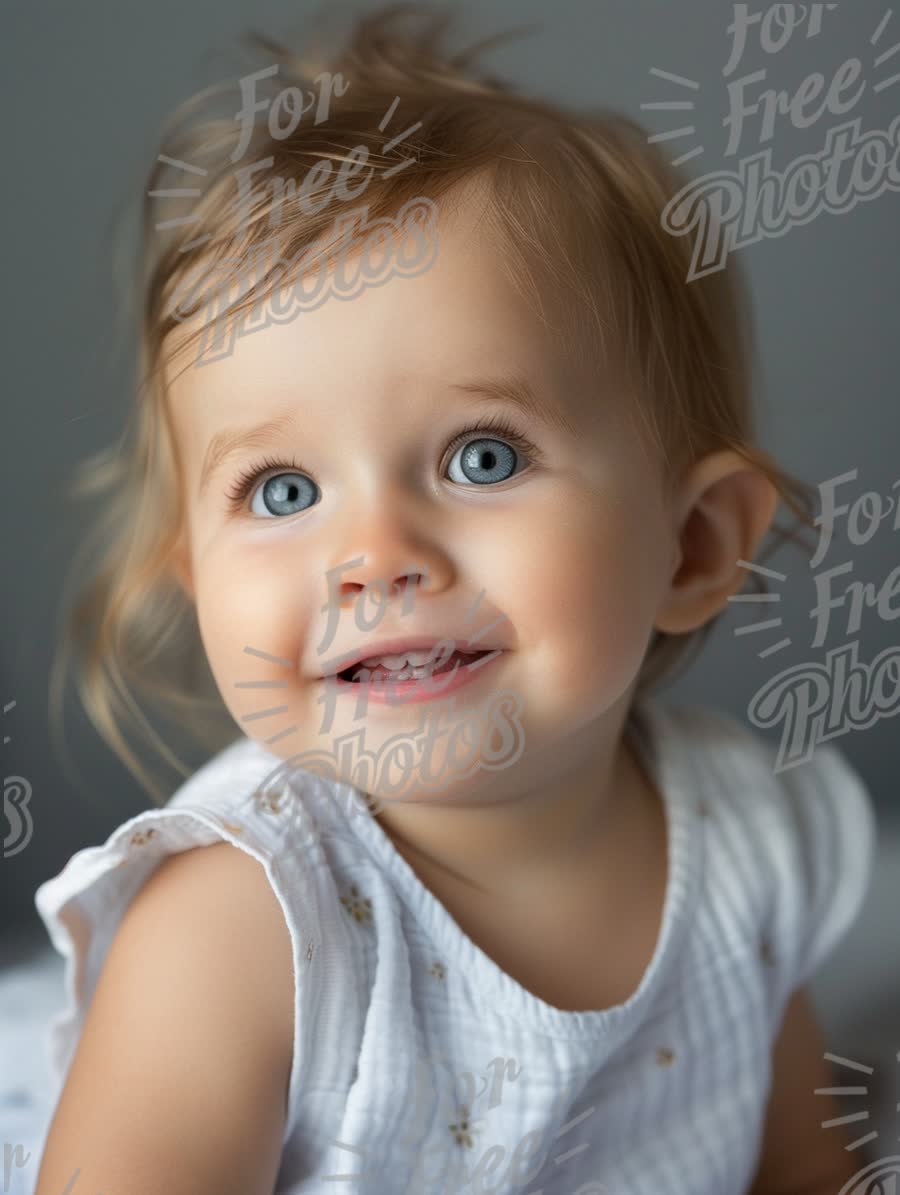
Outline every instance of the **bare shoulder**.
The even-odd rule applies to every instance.
[[[259,861],[226,841],[169,856],[137,895],[123,919],[122,928],[137,922],[141,931],[158,939],[161,950],[169,940],[174,950],[189,944],[192,951],[210,949],[210,965],[227,968],[230,953],[236,981],[247,962],[255,961],[266,966],[258,978],[270,975],[272,982],[250,982],[244,989],[254,1004],[271,1013],[285,1014],[275,1019],[292,1036],[293,1006],[293,972],[290,937],[281,905]],[[142,935],[132,928],[129,935],[137,939]],[[192,937],[191,931],[201,930],[199,937]]]
[[[139,970],[147,951],[167,963],[168,976],[190,969],[203,990],[203,973],[226,982],[235,1007],[241,1006],[248,1023],[256,1023],[275,1046],[292,1051],[294,986],[291,940],[281,905],[259,860],[226,842],[186,851],[167,858],[135,898],[120,927],[122,953],[130,953],[133,966]],[[215,1006],[207,1011],[215,1017]]]
[[[82,1185],[91,1190],[128,1190],[136,1195],[167,1190],[173,1195],[260,1195],[273,1189],[280,1159],[293,1041],[293,967],[290,937],[281,907],[260,862],[227,842],[182,852],[165,860],[134,898],[114,936],[86,1017],[76,1054],[50,1128],[35,1195],[56,1195],[79,1168]]]

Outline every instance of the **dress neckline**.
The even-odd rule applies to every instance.
[[[653,953],[637,987],[625,1001],[601,1010],[572,1011],[557,1008],[522,986],[471,939],[435,895],[426,887],[375,817],[339,815],[390,879],[396,891],[434,942],[445,964],[466,976],[467,985],[490,1008],[519,1023],[558,1038],[579,1039],[621,1037],[642,1019],[642,1014],[681,954],[680,948],[699,885],[698,855],[701,839],[694,820],[693,802],[697,793],[695,761],[683,742],[673,712],[648,699],[632,707],[624,729],[661,798],[665,810],[668,872],[661,922]],[[361,801],[360,791],[341,783],[342,792],[332,808],[342,810],[351,792]]]

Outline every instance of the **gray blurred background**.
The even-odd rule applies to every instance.
[[[29,781],[34,830],[26,849],[0,860],[0,962],[21,959],[29,944],[47,945],[32,902],[36,886],[59,871],[73,851],[104,840],[113,828],[151,802],[97,736],[69,692],[65,722],[72,763],[54,753],[48,729],[48,681],[63,584],[82,533],[81,512],[70,508],[62,492],[77,461],[120,436],[130,401],[133,349],[117,330],[109,241],[114,211],[130,202],[133,228],[160,127],[174,107],[201,87],[236,74],[227,58],[245,28],[300,34],[314,6],[294,0],[92,0],[87,6],[19,0],[3,13],[4,270],[3,529],[5,563],[0,640],[0,711],[2,757],[4,772]],[[765,68],[766,79],[748,90],[756,98],[765,87],[795,92],[812,71],[823,73],[826,87],[845,58],[860,57],[864,92],[846,116],[826,112],[805,130],[780,116],[770,142],[760,142],[761,114],[748,117],[738,154],[726,158],[728,98],[723,71],[731,54],[733,6],[714,0],[555,0],[496,0],[460,8],[459,45],[514,27],[538,22],[544,28],[486,54],[481,65],[534,93],[577,106],[621,108],[657,134],[693,125],[694,133],[661,143],[672,160],[702,146],[686,167],[695,178],[771,146],[775,169],[823,148],[828,130],[859,116],[863,130],[887,130],[900,108],[900,54],[875,61],[900,40],[900,12],[890,17],[876,46],[871,40],[889,11],[875,0],[847,0],[824,12],[818,37],[800,27],[779,54],[763,54],[756,25],[734,78]],[[896,272],[900,196],[886,188],[881,195],[738,250],[752,291],[760,350],[756,388],[762,443],[788,470],[814,485],[858,469],[838,496],[851,502],[868,490],[887,498],[900,475],[900,413],[897,384],[900,283]],[[867,1051],[885,1094],[895,1081],[900,1035],[900,807],[897,778],[899,720],[888,716],[834,740],[864,777],[874,797],[881,830],[879,860],[864,914],[815,983],[834,1053]],[[834,610],[826,644],[812,647],[814,589],[808,556],[786,547],[767,562],[787,578],[769,583],[778,605],[732,605],[689,674],[663,692],[667,699],[699,701],[743,718],[758,688],[793,663],[824,662],[826,651],[856,640],[862,662],[900,643],[900,625],[867,608],[858,634],[846,627],[847,608]],[[851,580],[883,586],[900,559],[900,536],[890,516],[865,547],[837,542],[821,567],[852,562]],[[781,628],[736,635],[747,624],[779,616]],[[643,104],[692,99],[694,110],[645,109]],[[758,653],[786,636],[791,646],[765,658]],[[184,740],[174,748],[195,765],[203,762]],[[695,82],[689,88],[652,70]]]

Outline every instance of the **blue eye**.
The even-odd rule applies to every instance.
[[[240,477],[226,496],[230,510],[235,513],[240,511],[261,474],[266,470],[281,469],[281,472],[272,474],[254,493],[250,511],[264,518],[267,514],[276,517],[293,515],[309,508],[317,502],[318,488],[300,466],[292,462],[282,462],[267,460],[253,467]]]
[[[472,439],[455,453],[448,474],[451,480],[458,483],[472,482],[479,484],[491,484],[507,480],[514,473],[518,458],[515,450],[502,441],[490,438]],[[457,469],[463,476],[453,476],[452,467],[458,456],[459,462]]]
[[[261,515],[265,512],[278,516],[295,514],[315,504],[317,487],[308,477],[299,473],[278,473],[265,481],[255,493],[251,505],[251,512]],[[264,509],[255,509],[257,503],[261,503]]]
[[[500,416],[465,427],[454,437],[447,450],[453,454],[447,468],[449,481],[466,487],[487,488],[507,480],[517,472],[532,462],[544,463],[544,455],[534,444]],[[320,500],[320,491],[306,469],[293,460],[275,460],[267,459],[253,466],[238,479],[226,495],[229,511],[236,514],[242,511],[251,492],[250,513],[261,517],[287,517],[308,510]],[[267,471],[270,475],[260,483],[260,479]],[[461,459],[459,465],[454,464],[457,456]]]
[[[472,483],[479,489],[508,480],[515,472],[521,456],[526,462],[543,462],[543,454],[521,433],[503,417],[499,416],[464,428],[453,439],[447,450],[455,454],[448,467],[448,477],[456,484]],[[457,454],[460,459],[454,476],[453,469]],[[473,438],[473,433],[479,432],[481,436]],[[496,438],[492,432],[504,438]]]

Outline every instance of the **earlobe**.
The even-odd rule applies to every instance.
[[[747,579],[747,570],[737,562],[752,560],[774,517],[778,502],[778,492],[766,476],[733,451],[725,450],[708,456],[693,467],[679,489],[677,567],[672,577],[668,593],[658,613],[655,626],[659,631],[676,634],[687,633],[700,627],[721,610],[730,595],[740,589]]]

